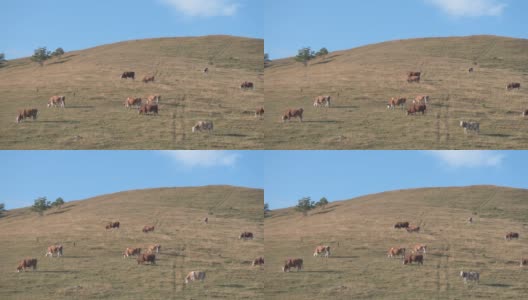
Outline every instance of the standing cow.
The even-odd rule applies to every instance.
[[[202,271],[193,271],[189,272],[185,279],[185,284],[187,284],[193,281],[204,281],[206,276],[206,273]]]
[[[121,79],[125,79],[132,78],[134,81],[135,79],[135,72],[129,71],[125,71],[127,72],[123,72],[121,76]]]

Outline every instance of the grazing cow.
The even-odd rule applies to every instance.
[[[314,101],[313,106],[316,107],[322,106],[329,107],[331,103],[331,96],[317,96]]]
[[[59,106],[63,108],[65,107],[65,96],[56,96],[57,95],[50,97],[50,98],[47,105],[48,108],[51,107]]]
[[[204,131],[202,130],[211,131],[214,129],[213,122],[211,121],[198,121],[192,128],[192,132],[199,131]]]
[[[146,83],[150,82],[154,82],[155,78],[155,76],[144,76],[142,80],[142,82]]]
[[[126,248],[126,249],[123,255],[123,258],[126,258],[130,256],[136,256],[141,254],[141,248]]]
[[[510,83],[507,85],[507,89],[508,91],[514,89],[520,89],[521,86],[520,83]]]
[[[300,122],[302,122],[303,114],[303,108],[298,108],[300,109],[290,109],[287,111],[285,113],[282,118],[283,123],[284,122],[293,118],[299,118],[300,120]]]
[[[409,226],[409,222],[397,222],[394,226],[395,229],[408,228]]]
[[[407,80],[410,83],[415,82],[419,83],[420,81],[420,76],[409,76]]]
[[[421,72],[409,72],[407,73],[408,77],[416,76],[420,77],[421,76]]]
[[[147,249],[147,253],[155,253],[153,252],[159,253],[161,249],[161,245],[159,244],[153,244],[155,245],[150,245]]]
[[[252,240],[253,238],[254,237],[252,232],[242,232],[239,237],[239,239],[243,239],[245,240],[249,239]]]
[[[460,273],[460,277],[462,277],[466,285],[467,281],[474,281],[478,283],[479,281],[480,274],[477,272],[467,272],[461,271]]]
[[[202,271],[193,271],[189,272],[185,279],[185,284],[187,284],[192,281],[204,281],[206,276],[206,273]]]
[[[330,254],[330,246],[317,246],[315,250],[313,255],[314,257],[322,255],[324,255],[324,257],[328,257]]]
[[[263,117],[264,113],[265,112],[263,107],[259,107],[261,108],[256,109],[255,113],[255,117],[261,119]]]
[[[253,89],[254,87],[254,86],[253,82],[243,81],[245,82],[241,83],[240,88],[243,89]]]
[[[412,264],[413,262],[424,265],[423,264],[423,255],[419,254],[411,254],[409,255],[403,259],[403,263],[404,265],[408,264]]]
[[[387,257],[392,258],[396,256],[400,256],[404,257],[406,252],[406,248],[399,248],[391,247],[388,252]]]
[[[145,254],[138,255],[137,260],[138,264],[142,264],[146,262],[148,262],[151,264],[155,264],[155,260],[156,258],[155,254],[147,253],[143,253]]]
[[[38,113],[38,109],[32,108],[34,109],[27,109],[19,110],[16,118],[16,122],[19,123],[23,120],[26,119],[31,118],[36,121]]]
[[[208,224],[208,217],[205,217],[204,219],[204,223],[207,224]]]
[[[147,104],[151,104],[156,103],[154,104],[159,104],[160,99],[161,101],[161,96],[159,95],[151,95],[147,97]]]
[[[120,226],[120,222],[118,221],[114,222],[110,222],[106,225],[106,229],[119,228]]]
[[[143,104],[139,109],[139,114],[151,114],[149,113],[156,114],[157,116],[158,112],[158,105],[156,104]]]
[[[470,73],[474,72],[474,68],[472,67],[468,69],[469,74]]]
[[[203,73],[208,73],[209,70],[207,66],[206,68],[203,69]]]
[[[405,98],[397,98],[391,97],[391,98],[388,103],[387,108],[388,109],[393,109],[397,106],[399,106],[402,108],[403,108],[405,104],[407,99]]]
[[[413,104],[413,105],[409,107],[407,111],[407,115],[414,115],[421,112],[423,116],[425,114],[427,107],[425,104]]]
[[[47,248],[47,252],[45,256],[49,256],[53,257],[54,253],[55,254],[58,256],[56,257],[63,256],[63,246],[61,245],[52,245]]]
[[[26,271],[27,268],[31,268],[34,270],[38,269],[37,268],[37,259],[35,258],[26,258],[19,262],[19,264],[17,268],[17,272],[19,272],[22,270]]]
[[[413,104],[427,104],[429,100],[429,96],[427,95],[417,95],[413,101]]]
[[[295,259],[289,259],[285,261],[283,268],[282,267],[283,272],[289,272],[291,268],[297,268],[297,271],[300,271],[303,267],[303,260],[299,258]]]
[[[506,240],[518,239],[519,237],[519,233],[514,232],[510,232],[506,234],[505,237]]]
[[[415,253],[421,253],[426,254],[427,245],[423,244],[418,244],[414,246],[413,251]]]
[[[132,78],[134,81],[135,79],[135,72],[127,71],[128,72],[123,72],[121,76],[121,79],[125,79]]]
[[[473,221],[472,217],[471,217],[467,220],[468,222],[469,223],[471,224]]]
[[[524,117],[528,116],[528,109],[527,109],[523,111],[522,116]]]
[[[418,226],[408,226],[410,227],[406,228],[407,232],[411,233],[414,232],[418,232],[420,231],[420,227]]]
[[[151,231],[154,231],[155,227],[156,226],[151,226],[145,225],[142,230],[145,233],[147,233]]]
[[[254,259],[252,263],[252,266],[257,266],[264,265],[264,259],[263,257],[259,257],[255,259]]]
[[[142,103],[142,99],[140,98],[127,97],[127,98],[124,103],[124,106],[127,108],[131,108],[129,107],[135,106],[139,108],[140,107]]]
[[[466,133],[467,135],[468,131],[472,131],[478,134],[479,134],[479,130],[480,124],[479,122],[472,122],[460,121],[460,127],[464,128],[465,135]]]
[[[520,262],[520,267],[522,267],[528,265],[528,259],[524,259],[522,256]]]

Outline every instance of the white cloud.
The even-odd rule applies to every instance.
[[[171,158],[178,163],[182,164],[187,167],[206,167],[227,166],[231,166],[235,165],[239,157],[239,155],[230,151],[214,150],[175,150],[173,151],[160,151],[165,155]]]
[[[501,0],[426,0],[426,2],[436,6],[441,9],[448,14],[457,17],[469,17],[492,16],[498,16],[502,14],[507,5]]]
[[[238,4],[236,0],[160,0],[164,3],[172,7],[181,13],[187,16],[194,17],[202,17],[225,16],[232,16],[236,14],[240,5]]]
[[[473,168],[480,167],[497,167],[501,165],[504,157],[504,155],[491,151],[475,150],[447,150],[443,151],[440,150],[428,151],[426,152],[437,158],[450,167],[458,168],[463,167],[469,167]]]

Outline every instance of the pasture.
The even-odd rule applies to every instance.
[[[196,188],[168,188],[130,191],[100,196],[86,200],[67,202],[61,209],[50,209],[42,217],[26,208],[8,211],[0,218],[2,254],[0,258],[0,299],[7,299],[221,299],[263,299],[263,270],[258,267],[251,267],[251,262],[255,257],[263,255],[264,247],[263,241],[262,190],[225,186],[208,186]],[[161,243],[161,252],[156,255],[156,265],[138,265],[135,258],[123,258],[123,252],[128,247],[141,247],[143,253],[149,244]],[[15,272],[18,261],[26,257],[38,258],[38,271]],[[64,246],[64,257],[44,257],[47,246],[61,242]],[[185,286],[184,279],[189,271],[206,271],[205,282],[194,282]],[[256,237],[252,240],[244,241],[237,239],[242,231],[252,231]],[[111,221],[120,221],[120,229],[105,230],[105,225]],[[155,226],[154,232],[142,233],[143,225]],[[210,219],[207,225],[202,221],[206,215]]]
[[[522,116],[522,112],[528,108],[528,40],[506,38],[493,36],[472,36],[460,38],[433,38],[391,41],[343,51],[330,52],[327,56],[311,60],[306,67],[292,58],[274,60],[265,69],[266,124],[264,131],[265,149],[528,149],[528,118]],[[425,115],[407,116],[405,110],[387,110],[387,103],[391,97],[407,97],[407,107],[417,95],[430,95],[430,101]],[[304,108],[304,122],[300,125],[297,120],[281,123],[281,115],[289,108]],[[461,120],[480,122],[480,135],[472,134],[466,136],[459,124]],[[320,95],[330,95],[332,99],[331,108],[313,108],[314,98]],[[411,71],[422,72],[420,83],[408,83],[406,74]],[[511,82],[521,82],[521,90],[506,91],[506,85]]]
[[[478,298],[495,299],[523,299],[528,291],[528,268],[519,266],[521,256],[528,256],[526,237],[528,218],[528,191],[492,186],[472,186],[457,188],[430,188],[394,191],[370,195],[346,201],[332,202],[325,208],[314,209],[306,217],[290,208],[271,211],[271,217],[265,218],[266,239],[265,244],[266,265],[265,294],[266,299],[470,299]],[[409,254],[409,248],[421,242],[428,246],[423,265],[403,265],[401,258],[387,258],[389,247],[406,247]],[[305,270],[283,273],[281,268],[286,258],[303,258]],[[480,284],[465,284],[459,276],[460,270],[480,272]],[[399,221],[407,221],[422,228],[419,233],[409,233],[402,229],[393,229],[394,224]],[[327,258],[311,256],[318,245],[327,245],[331,247],[331,256]],[[521,233],[519,240],[505,241],[504,236],[509,230]],[[471,215],[474,221],[471,225],[466,221]]]
[[[255,108],[263,106],[263,40],[226,36],[206,36],[191,38],[165,38],[130,41],[106,45],[84,50],[67,52],[61,57],[46,61],[42,67],[26,58],[9,61],[5,67],[0,68],[0,97],[3,108],[0,114],[0,148],[5,149],[249,149],[262,148],[262,123],[254,117]],[[139,97],[144,99],[153,94],[161,94],[158,116],[140,116],[136,109],[125,109],[124,104],[126,97]],[[40,111],[36,121],[15,122],[17,111],[25,108],[36,108]],[[198,120],[213,120],[215,130],[211,133],[192,134],[191,129]],[[47,100],[54,95],[66,95],[66,109],[46,108]],[[240,84],[245,81],[254,82],[255,88],[251,90],[240,90]],[[126,71],[135,71],[136,79],[121,79],[121,74]],[[154,82],[143,83],[142,78],[147,75],[155,76]],[[206,66],[209,70],[206,75],[203,71]]]

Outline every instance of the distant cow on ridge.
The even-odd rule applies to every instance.
[[[134,81],[135,79],[135,72],[127,71],[125,72],[123,72],[121,76],[121,79],[125,79],[132,78]]]

